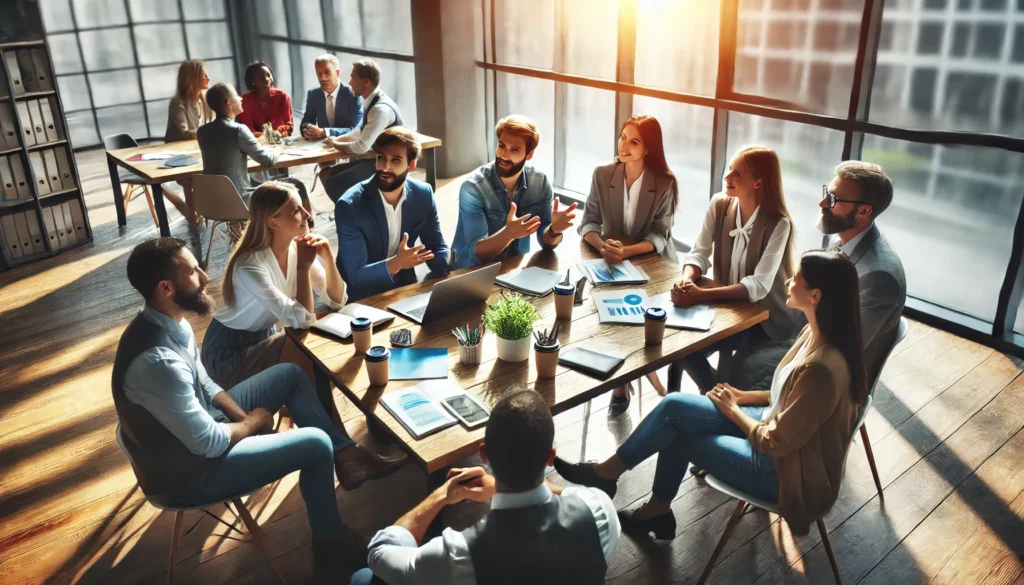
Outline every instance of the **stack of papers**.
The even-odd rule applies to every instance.
[[[438,431],[456,424],[457,420],[442,407],[437,396],[440,392],[447,391],[447,386],[436,386],[436,382],[432,383],[424,382],[411,389],[405,389],[384,394],[381,399],[382,404],[406,429],[414,438],[419,439]]]
[[[685,308],[675,307],[672,303],[670,293],[662,293],[651,298],[652,306],[662,307],[667,313],[667,320],[666,327],[670,328],[706,331],[710,329],[715,313],[709,305],[697,305]]]
[[[393,320],[393,314],[368,306],[355,303],[350,303],[338,312],[329,314],[313,323],[313,328],[347,339],[351,336],[351,321],[358,317],[365,317],[371,320],[374,327]]]
[[[628,259],[619,264],[610,264],[603,259],[583,260],[582,266],[586,274],[594,285],[613,284],[646,284],[650,278],[639,268],[632,264]]]
[[[609,292],[593,292],[592,295],[598,311],[599,319],[602,324],[619,324],[642,325],[644,321],[644,311],[651,305],[646,291],[639,289],[625,289]]]
[[[507,288],[530,295],[543,297],[551,293],[555,285],[565,276],[561,273],[537,267],[529,267],[511,275],[504,275],[496,277],[495,282]]]

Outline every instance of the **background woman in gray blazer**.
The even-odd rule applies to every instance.
[[[614,162],[597,167],[594,172],[591,190],[586,202],[583,219],[579,228],[580,235],[610,263],[619,263],[630,257],[656,251],[676,263],[677,258],[671,232],[678,199],[678,191],[675,179],[666,162],[660,124],[653,116],[637,115],[628,119],[621,130],[618,142],[618,156]],[[613,391],[610,409],[615,413],[628,409],[632,385],[618,387]],[[659,392],[665,391],[655,372],[647,377]]]

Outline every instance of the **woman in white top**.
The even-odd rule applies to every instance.
[[[704,393],[718,382],[718,373],[708,364],[707,355],[719,350],[719,369],[726,378],[732,352],[769,339],[779,341],[792,339],[802,324],[799,313],[786,306],[784,284],[793,274],[793,228],[783,195],[780,164],[775,151],[763,146],[749,146],[740,150],[731,160],[728,172],[723,179],[724,191],[712,198],[700,233],[691,252],[685,257],[682,278],[672,289],[672,301],[680,307],[742,299],[753,301],[769,311],[769,319],[745,335],[734,336],[673,364],[669,371],[669,391],[678,391],[684,369]],[[699,281],[712,268],[714,284]]]

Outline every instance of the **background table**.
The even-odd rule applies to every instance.
[[[119,226],[126,226],[126,213],[118,173],[119,166],[142,177],[151,183],[161,236],[168,237],[170,232],[161,184],[167,182],[185,179],[203,171],[199,146],[196,139],[184,141],[106,151],[107,162],[113,189],[115,207]],[[284,153],[273,167],[262,167],[250,158],[248,162],[249,173],[275,168],[282,168],[333,161],[348,161],[348,155],[332,148],[300,155]],[[187,154],[199,160],[198,164],[176,168],[165,168],[163,160],[145,161],[128,160],[140,154],[165,152]],[[428,183],[436,190],[436,162],[434,149],[442,145],[441,139],[417,134],[423,151],[423,157]],[[290,147],[272,145],[268,147],[280,149],[299,147],[310,143],[301,138],[297,144]]]

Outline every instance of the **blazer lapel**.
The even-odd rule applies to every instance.
[[[623,202],[625,195],[623,191],[624,187],[624,164],[618,163],[615,167],[612,174],[608,191],[609,199],[608,205],[603,206],[606,211],[609,215],[611,227],[611,234],[618,236],[629,236],[624,231]]]
[[[873,245],[880,235],[877,225],[873,221],[869,230],[855,248],[850,258],[850,259],[855,265],[867,250],[867,249]]]
[[[368,197],[366,203],[369,207],[369,210],[376,223],[377,227],[378,242],[385,258],[387,256],[389,245],[389,232],[381,195],[379,190],[375,184],[369,189],[364,191],[364,195]]]
[[[643,230],[645,226],[658,193],[656,188],[658,176],[653,171],[645,171],[643,174],[643,179],[639,190],[636,215],[633,226],[633,234],[628,234],[631,239],[636,240],[635,234]]]

